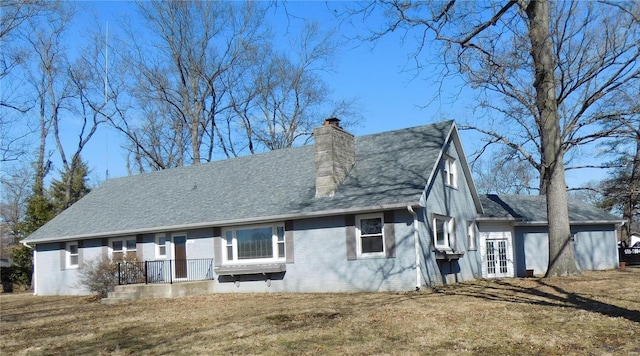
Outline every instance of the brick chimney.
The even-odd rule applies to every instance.
[[[353,135],[345,131],[339,124],[340,119],[334,118],[330,118],[325,121],[323,125],[314,129],[315,164],[316,172],[316,197],[322,197],[333,196],[337,188],[345,179],[349,171],[355,163],[355,140]]]

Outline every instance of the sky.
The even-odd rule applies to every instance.
[[[335,59],[333,72],[325,75],[325,80],[333,90],[333,98],[356,98],[365,121],[348,129],[357,136],[421,125],[444,120],[473,121],[473,94],[454,79],[443,83],[435,83],[428,70],[415,74],[410,56],[416,45],[410,41],[403,43],[399,34],[390,34],[374,44],[348,40],[341,46]],[[115,129],[102,126],[90,142],[83,155],[93,173],[93,183],[113,178],[127,175],[122,142]],[[135,4],[123,1],[76,2],[81,15],[71,32],[80,40],[85,29],[93,23],[108,24],[109,32],[114,37],[120,30],[118,23],[126,15],[135,21]],[[337,24],[337,20],[328,8],[334,9],[338,3],[314,2],[287,2],[288,19],[281,15],[275,23],[278,31],[285,31],[287,22],[302,19],[315,19],[327,27]],[[587,174],[583,171],[578,173],[567,173],[568,186],[575,186],[604,175],[604,171],[595,171]],[[467,156],[480,147],[480,135],[470,131],[461,131],[461,137]],[[353,29],[343,24],[338,32],[344,40],[354,36]],[[446,95],[438,96],[438,90],[444,90]],[[457,95],[455,100],[447,99],[450,95]],[[585,157],[590,157],[590,153],[584,152]]]
[[[333,98],[356,98],[365,120],[349,129],[356,136],[416,126],[439,121],[453,119],[460,115],[464,115],[464,106],[461,102],[445,104],[439,102],[431,103],[437,95],[433,84],[411,73],[403,73],[411,64],[409,58],[409,49],[402,48],[397,37],[391,36],[383,39],[375,45],[358,43],[351,41],[341,47],[335,59],[334,71],[324,76],[333,91]],[[98,135],[90,144],[87,158],[95,173],[106,172],[108,159],[109,178],[127,175],[116,132],[103,127]],[[109,31],[112,35],[118,31],[118,21],[122,15],[135,16],[134,4],[129,2],[87,2],[81,4],[88,9],[84,17],[87,24],[93,21],[91,13],[95,14],[103,24],[108,22]],[[326,2],[287,2],[287,10],[291,16],[291,21],[295,22],[297,17],[316,20],[329,27],[337,22],[334,15],[328,11]],[[344,25],[339,35],[345,38],[354,34]],[[280,25],[277,30],[284,31],[285,18],[275,22]],[[78,27],[84,26],[81,22]]]

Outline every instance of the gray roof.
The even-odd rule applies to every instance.
[[[484,209],[484,213],[483,217],[486,219],[513,219],[525,222],[540,223],[547,222],[547,210],[546,197],[542,195],[501,195],[489,194],[480,196],[481,202]],[[607,222],[614,223],[621,222],[621,219],[593,206],[580,201],[576,199],[569,198],[569,220],[574,223],[583,222],[596,223]]]
[[[365,136],[357,137],[355,165],[332,197],[315,198],[315,178],[314,149],[312,145],[285,149],[208,163],[113,179],[105,182],[28,237],[26,242],[40,242],[172,230],[202,226],[221,226],[243,222],[253,222],[354,211],[364,211],[417,204],[441,154],[443,146],[455,129],[453,120],[429,125]]]

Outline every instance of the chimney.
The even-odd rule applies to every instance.
[[[316,197],[322,197],[333,196],[337,188],[345,179],[349,171],[355,163],[355,140],[353,135],[345,131],[339,124],[340,119],[334,118],[330,118],[325,121],[323,125],[314,129],[315,166],[316,170]]]

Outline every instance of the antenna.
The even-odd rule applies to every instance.
[[[105,45],[105,73],[104,86],[104,108],[106,109],[107,104],[108,100],[108,22],[106,22]],[[109,178],[109,143],[108,139],[109,133],[109,126],[108,115],[107,118],[105,134],[106,164],[106,170],[105,175],[107,181]]]

